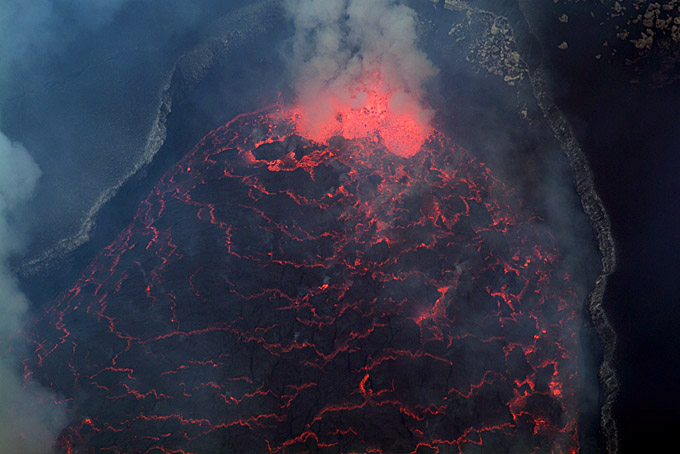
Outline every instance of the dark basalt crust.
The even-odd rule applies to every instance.
[[[435,133],[421,152],[409,159],[393,156],[373,141],[336,138],[326,147],[292,134],[291,125],[275,111],[242,116],[205,137],[191,153],[168,172],[140,207],[133,223],[89,266],[74,287],[48,306],[34,328],[36,349],[35,376],[77,403],[59,443],[68,452],[217,452],[279,453],[414,452],[574,453],[578,451],[576,350],[580,305],[553,240],[540,221],[524,210],[512,190],[493,177],[487,168],[444,137]]]
[[[602,414],[602,428],[607,440],[608,452],[613,453],[617,452],[618,444],[616,433],[616,425],[612,417],[611,408],[616,396],[618,385],[612,363],[616,339],[601,304],[608,277],[615,268],[615,248],[609,230],[609,220],[594,189],[591,175],[584,157],[565,119],[554,105],[545,91],[540,71],[531,70],[530,80],[534,88],[537,100],[545,116],[549,121],[569,160],[577,180],[577,186],[586,212],[591,219],[598,236],[598,240],[603,257],[602,271],[589,298],[589,308],[604,348],[604,359],[600,372],[603,399]],[[224,40],[217,38],[179,60],[171,81],[162,93],[162,102],[159,108],[159,127],[164,130],[166,118],[170,112],[173,101],[177,102],[189,94],[194,86],[206,75],[206,70],[224,54],[230,46],[238,45],[245,35],[237,33]],[[41,267],[46,263],[52,267],[64,258],[60,258],[54,261],[50,260],[45,262],[30,264],[21,270],[26,276],[44,271]],[[161,131],[159,146],[163,143],[165,132]],[[261,30],[265,29],[271,25],[262,23]],[[265,10],[270,2],[262,2]],[[70,385],[65,385],[65,389],[70,389]],[[80,389],[80,385],[71,389]],[[250,30],[252,34],[258,30]]]

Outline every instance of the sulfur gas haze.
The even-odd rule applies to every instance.
[[[0,3],[0,454],[41,454],[51,452],[56,439],[64,441],[82,428],[87,407],[107,403],[71,386],[69,373],[59,372],[76,349],[67,344],[33,370],[37,380],[21,360],[34,355],[28,348],[22,328],[30,310],[54,302],[35,295],[33,287],[50,289],[42,275],[21,281],[25,296],[11,270],[24,263],[50,259],[53,249],[58,260],[84,243],[86,250],[95,221],[105,232],[108,219],[124,224],[123,206],[134,199],[135,185],[120,190],[130,199],[110,200],[128,179],[156,181],[143,165],[149,161],[161,168],[170,148],[185,152],[182,143],[209,126],[204,118],[217,118],[221,125],[233,105],[250,107],[248,99],[272,100],[263,95],[245,96],[245,91],[286,91],[290,79],[293,98],[281,109],[302,136],[323,144],[336,135],[375,142],[401,157],[414,156],[431,135],[434,111],[425,100],[425,88],[441,70],[440,78],[455,81],[461,92],[468,89],[449,56],[430,51],[441,43],[417,34],[418,14],[402,0],[229,0],[36,0],[31,2],[8,0]],[[581,212],[567,172],[547,162],[555,150],[545,148],[545,166],[536,169],[517,159],[506,173],[527,183],[555,229],[537,223],[536,229],[573,247],[563,248],[566,263],[580,263],[586,253],[582,238],[589,238],[591,226],[578,224]],[[478,130],[469,131],[468,149],[493,148],[484,159],[502,169],[516,133],[490,109]],[[88,325],[88,316],[70,312],[79,350],[107,342],[93,337],[99,319]],[[555,338],[574,348],[571,326],[560,331],[558,315],[548,313]],[[230,12],[241,4],[260,12],[253,24]],[[135,443],[144,439],[131,432],[116,433],[105,443]],[[75,375],[78,387],[87,382],[97,397],[109,393],[85,375]],[[442,12],[429,2],[412,2],[423,18]],[[571,283],[580,296],[590,286],[577,276]],[[39,379],[67,397],[58,396],[34,383]],[[484,108],[473,103],[454,103],[469,111]],[[416,185],[409,192],[423,191],[429,194],[429,187]],[[81,360],[80,372],[97,365]],[[288,72],[280,73],[282,55],[288,64]],[[50,321],[52,329],[65,320],[57,316]],[[53,278],[60,290],[71,282]],[[366,377],[356,385],[366,395]],[[430,43],[428,57],[417,45]],[[107,217],[95,218],[103,203]],[[135,405],[147,405],[128,393]],[[149,408],[161,410],[156,398]],[[276,40],[261,32],[272,29]],[[59,342],[60,330],[49,340]],[[540,185],[534,174],[548,181]],[[172,436],[185,433],[181,426]],[[266,21],[263,12],[277,20]],[[228,16],[231,22],[213,20]]]
[[[295,82],[296,105],[293,111],[299,131],[307,137],[322,143],[335,134],[349,138],[366,137],[382,141],[392,152],[404,156],[414,155],[430,133],[430,121],[434,112],[423,103],[423,84],[438,71],[416,44],[417,13],[406,6],[391,0],[288,0],[286,8],[293,21],[296,31],[293,39],[291,65]]]
[[[205,25],[239,6],[253,2],[246,0],[138,0],[5,0],[0,2],[0,454],[41,454],[54,451],[53,443],[69,422],[68,403],[54,404],[61,397],[39,386],[23,362],[31,354],[24,325],[31,311],[47,302],[34,295],[52,292],[48,284],[38,278],[22,289],[16,271],[29,261],[56,260],[89,240],[97,212],[135,171],[150,160],[162,142],[163,134],[153,135],[164,108],[161,95],[179,54],[184,53]]]
[[[41,454],[54,452],[53,442],[68,422],[64,405],[54,405],[57,397],[50,391],[40,386],[32,379],[30,371],[24,369],[21,359],[26,357],[28,346],[23,337],[24,324],[29,312],[30,302],[21,289],[10,264],[11,259],[22,252],[30,240],[23,231],[21,211],[31,199],[36,189],[41,172],[32,155],[25,147],[0,131],[0,454]],[[95,0],[79,1],[39,0],[29,2],[10,0],[0,4],[0,106],[3,116],[7,115],[5,100],[21,95],[12,89],[14,82],[30,74],[44,57],[62,53],[76,38],[80,32],[99,28],[110,22],[128,0]]]
[[[27,299],[21,291],[8,263],[10,256],[19,249],[22,239],[13,227],[12,219],[14,210],[30,197],[40,174],[39,169],[26,149],[20,144],[11,142],[4,134],[0,133],[0,344],[2,348],[0,352],[0,453],[39,454],[50,452],[52,443],[65,423],[65,413],[53,403],[54,397],[48,391],[41,388],[30,379],[30,375],[23,377],[21,363],[16,359],[24,352],[25,345],[21,342],[22,326],[29,307]]]
[[[12,260],[21,263],[21,273],[34,273],[49,266],[91,239],[101,209],[137,171],[153,158],[164,141],[166,116],[172,109],[168,89],[178,58],[205,38],[204,33],[212,22],[241,6],[252,3],[248,0],[40,0],[31,1],[7,0],[0,2],[0,130],[10,139],[23,143],[43,172],[32,199],[17,211],[25,213],[23,227],[31,238],[26,250]]]
[[[67,423],[66,413],[62,405],[55,405],[55,395],[32,380],[30,372],[25,371],[20,359],[26,356],[27,345],[23,338],[23,328],[30,306],[28,299],[21,290],[10,265],[10,259],[21,251],[28,241],[19,224],[20,211],[32,197],[41,172],[33,157],[22,144],[13,141],[0,130],[0,454],[40,454],[53,452],[53,442]],[[29,2],[10,0],[0,5],[0,107],[4,107],[4,101],[16,95],[11,89],[12,79],[30,72],[37,60],[37,56],[62,52],[80,30],[97,28],[111,20],[128,0],[96,0],[63,2],[55,0],[41,0]]]

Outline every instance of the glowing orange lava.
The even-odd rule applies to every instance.
[[[319,143],[326,143],[331,137],[340,135],[347,139],[367,139],[381,143],[391,152],[400,156],[409,157],[417,153],[432,132],[429,122],[429,110],[425,109],[413,94],[403,91],[392,89],[380,72],[360,77],[348,90],[347,96],[330,92],[324,94],[312,107],[299,103],[289,110],[289,117],[295,124],[299,134]]]

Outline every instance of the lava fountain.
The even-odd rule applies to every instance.
[[[303,108],[298,105],[291,109],[291,115],[299,134],[318,143],[324,143],[334,136],[341,136],[347,139],[370,139],[373,143],[381,144],[389,151],[400,156],[409,157],[417,153],[433,130],[429,125],[429,111],[422,108],[421,104],[410,94],[392,90],[380,71],[359,77],[356,82],[351,84],[343,96],[328,93],[310,109],[308,105]]]
[[[517,196],[484,165],[418,117],[409,116],[410,102],[391,96],[379,74],[363,79],[349,105],[330,99],[333,110],[320,121],[297,106],[271,108],[238,117],[204,137],[197,146],[165,174],[139,208],[134,220],[90,265],[75,284],[37,317],[33,328],[36,358],[29,365],[36,377],[70,399],[73,421],[57,441],[63,452],[78,453],[415,453],[575,453],[578,449],[576,401],[576,352],[579,304],[554,241],[539,219],[525,210]]]

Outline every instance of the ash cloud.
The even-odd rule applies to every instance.
[[[12,140],[0,130],[0,453],[23,454],[44,454],[54,452],[54,442],[68,422],[64,406],[58,402],[56,395],[32,379],[30,370],[24,367],[21,361],[29,355],[29,347],[23,335],[31,304],[21,289],[10,262],[13,258],[23,252],[29,240],[22,227],[23,222],[21,210],[31,199],[42,172],[32,156],[23,145]],[[38,0],[29,2],[10,0],[0,4],[0,100],[4,101],[17,94],[10,89],[14,80],[30,74],[42,56],[63,52],[81,30],[95,29],[109,22],[128,0],[94,0],[80,1]]]
[[[422,122],[429,123],[434,113],[423,102],[423,83],[439,72],[423,52],[417,48],[417,15],[414,10],[394,0],[288,0],[285,5],[295,29],[290,58],[290,62],[297,105],[308,115],[311,129],[317,129],[337,116],[339,104],[359,109],[365,101],[366,93],[357,92],[356,86],[362,78],[370,77],[377,73],[381,74],[387,89],[392,95],[389,109],[396,111],[406,108]]]
[[[19,250],[23,239],[13,226],[13,211],[30,198],[41,172],[26,149],[20,144],[13,142],[0,132],[0,453],[38,454],[51,452],[51,444],[66,423],[64,410],[53,403],[54,397],[31,380],[29,376],[23,378],[19,359],[27,349],[22,343],[22,328],[29,309],[29,302],[20,289],[17,280],[10,270],[9,261],[11,255]]]

